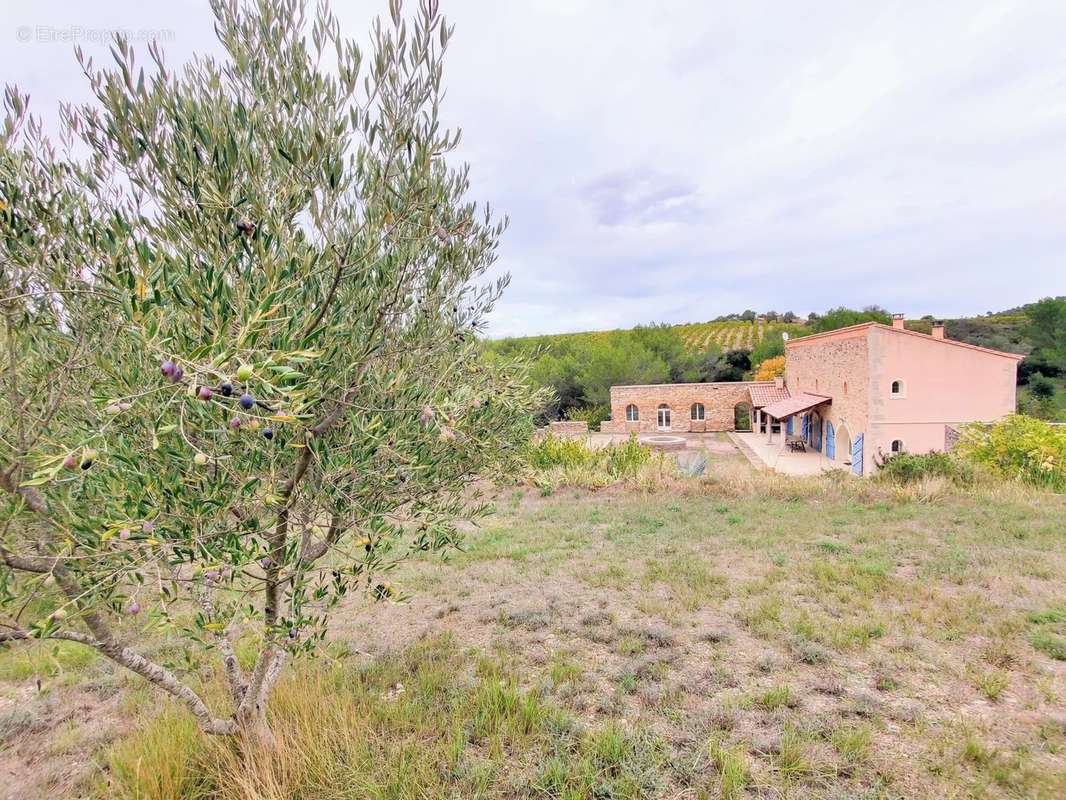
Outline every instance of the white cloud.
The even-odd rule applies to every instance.
[[[1066,167],[1066,53],[1058,42],[1066,23],[1066,5],[1057,0],[852,3],[567,0],[489,3],[484,0],[442,0],[442,8],[457,28],[446,70],[448,117],[464,127],[463,157],[471,162],[475,193],[512,217],[499,262],[514,278],[492,320],[495,335],[620,326],[655,320],[698,320],[745,308],[806,310],[878,302],[914,314],[953,315],[1010,306],[1063,290],[1066,190],[1058,179]],[[11,39],[0,51],[5,78],[31,91],[39,111],[88,94],[67,45],[16,42],[16,29],[23,24],[173,30],[167,49],[177,58],[214,46],[207,3],[188,0],[163,4],[107,0],[83,6],[43,0],[0,11],[0,35]],[[334,2],[342,27],[359,39],[385,2]]]

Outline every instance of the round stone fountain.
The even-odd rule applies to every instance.
[[[652,435],[644,435],[639,437],[639,442],[644,445],[654,450],[666,452],[684,450],[686,447],[686,439],[682,437],[664,434],[656,434]]]

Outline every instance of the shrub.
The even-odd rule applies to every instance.
[[[603,421],[610,419],[610,407],[602,404],[597,404],[592,406],[571,408],[565,413],[566,419],[573,421],[583,421],[587,423],[590,429],[595,429]]]
[[[766,359],[760,363],[754,375],[754,379],[758,381],[774,380],[773,379],[784,374],[785,364],[785,358],[783,355]]]
[[[972,481],[973,471],[969,464],[964,463],[949,453],[931,452],[922,454],[900,453],[886,457],[877,473],[879,479],[899,484],[911,484],[930,478],[945,478],[960,483],[968,483]]]
[[[1021,415],[1012,415],[992,425],[969,425],[964,427],[956,452],[968,462],[984,467],[1001,477],[1012,479],[1058,491],[1066,490],[1066,428],[1053,426],[1041,420]]]
[[[616,477],[621,477],[634,472],[640,466],[650,460],[652,454],[649,449],[638,442],[635,435],[631,435],[625,442],[594,448],[581,439],[559,437],[549,434],[529,446],[529,463],[536,469],[544,470],[560,466],[580,466],[597,465]]]
[[[592,489],[636,477],[643,467],[651,462],[653,454],[649,449],[638,442],[635,435],[631,435],[625,442],[598,447],[591,447],[582,439],[557,437],[549,433],[539,440],[529,445],[527,459],[534,472],[533,481],[540,486],[577,485]]]

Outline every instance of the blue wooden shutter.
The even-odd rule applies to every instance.
[[[789,436],[793,434],[793,417],[791,416],[787,418],[786,427],[786,432]]]
[[[809,415],[804,414],[802,418],[802,426],[801,424],[802,437],[805,441],[808,437],[809,433]]]
[[[855,436],[852,446],[851,458],[852,462],[851,467],[853,473],[859,476],[863,476],[863,433]]]
[[[833,426],[831,422],[827,422],[826,433],[826,454],[829,459],[835,459],[835,438]]]

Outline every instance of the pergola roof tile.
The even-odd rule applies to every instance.
[[[790,393],[787,387],[779,387],[773,384],[765,384],[761,385],[752,385],[749,389],[753,407],[756,408],[761,408],[786,399],[790,398]]]
[[[802,392],[795,395],[762,408],[764,414],[778,420],[785,419],[825,403],[831,403],[832,397]]]

